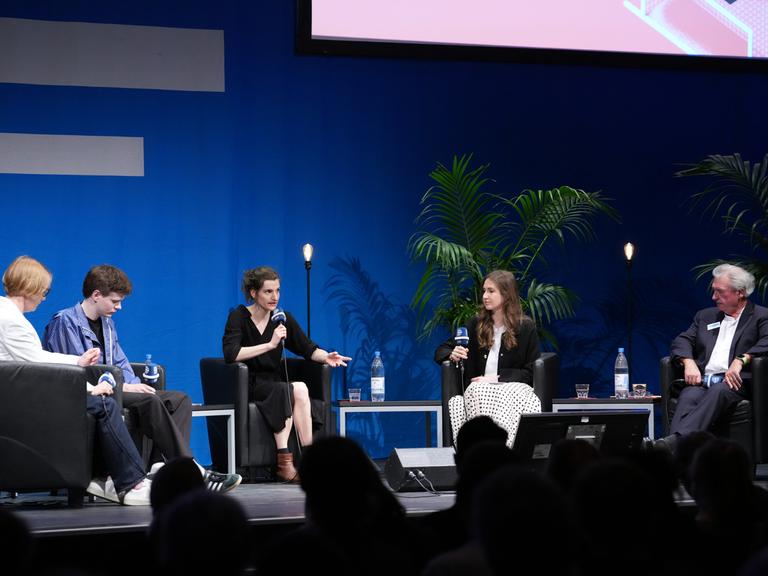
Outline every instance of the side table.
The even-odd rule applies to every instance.
[[[553,399],[552,404],[552,412],[574,411],[597,410],[635,410],[646,411],[648,414],[648,435],[650,439],[655,439],[655,431],[654,406],[661,403],[661,396],[649,396],[639,398],[632,397],[624,399],[618,399],[614,397],[608,398],[563,398]]]
[[[227,474],[234,474],[236,471],[235,446],[235,430],[234,405],[230,404],[214,405],[209,405],[193,404],[192,411],[192,417],[227,417]]]
[[[380,402],[340,400],[334,403],[339,409],[339,436],[346,436],[346,416],[351,413],[392,412],[421,412],[426,414],[426,445],[431,447],[431,416],[433,412],[436,418],[437,440],[437,447],[443,447],[442,422],[442,402],[438,400],[398,401],[384,401]]]

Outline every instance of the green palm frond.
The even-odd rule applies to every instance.
[[[468,266],[472,266],[474,261],[474,256],[470,250],[464,245],[449,241],[432,232],[424,232],[416,235],[412,238],[411,247],[413,254],[417,255],[427,263],[438,264],[444,269],[449,270],[457,270]]]
[[[728,262],[741,266],[754,274],[756,281],[756,290],[764,300],[768,291],[768,262],[755,253],[768,251],[768,154],[759,162],[753,164],[745,160],[737,153],[732,155],[710,155],[702,161],[677,172],[677,177],[696,176],[711,177],[710,181],[704,189],[692,195],[690,201],[690,209],[703,215],[721,219],[726,233],[743,239],[748,245],[750,254],[737,256]],[[693,268],[699,279],[707,275],[724,260],[714,260]]]
[[[472,155],[454,156],[449,168],[439,163],[429,176],[434,182],[421,199],[422,210],[415,221],[418,229],[409,240],[408,248],[412,260],[424,262],[425,269],[411,303],[418,313],[422,339],[439,327],[456,327],[478,312],[483,278],[489,271],[502,268],[512,271],[518,279],[521,291],[528,289],[522,305],[538,323],[571,317],[577,299],[574,293],[561,286],[539,282],[533,275],[535,265],[540,269],[546,269],[544,247],[553,238],[562,246],[570,237],[580,242],[594,238],[593,218],[602,214],[618,221],[618,213],[599,192],[587,192],[567,186],[546,190],[527,190],[515,196],[505,197],[486,192],[484,187],[492,181],[485,176],[489,165],[471,168]]]
[[[594,238],[593,218],[601,213],[617,221],[619,217],[618,213],[599,192],[587,192],[567,186],[563,186],[549,190],[526,190],[516,196],[509,198],[499,198],[503,205],[509,206],[518,217],[517,221],[504,224],[511,238],[516,238],[516,242],[501,253],[506,265],[520,270],[520,280],[525,281],[534,262],[541,259],[543,250],[550,239],[556,239],[560,245],[564,245],[567,237],[571,236],[578,241],[586,242]]]
[[[410,238],[408,247],[412,260],[425,262],[427,266],[411,303],[423,322],[427,304],[436,301],[439,309],[454,309],[454,304],[462,300],[477,301],[477,288],[486,270],[485,262],[503,240],[497,225],[503,216],[495,210],[495,200],[491,195],[484,192],[483,188],[490,180],[484,177],[488,164],[470,169],[471,155],[454,158],[450,169],[439,163],[429,176],[436,184],[430,187],[421,199],[422,210],[415,222],[421,228]],[[437,326],[436,321],[424,321],[425,336]]]
[[[449,242],[463,246],[473,254],[500,240],[494,233],[496,223],[503,216],[494,210],[493,197],[481,190],[490,180],[483,177],[488,168],[488,164],[469,170],[471,155],[465,155],[460,158],[454,157],[450,170],[440,163],[429,176],[438,184],[431,186],[421,199],[422,211],[415,221],[424,228],[440,235]]]
[[[575,303],[579,300],[575,293],[562,286],[539,282],[534,279],[530,282],[523,302],[524,308],[537,324],[548,324],[554,320],[567,318],[573,316]]]
[[[767,247],[766,236],[768,236],[768,153],[761,161],[753,165],[748,161],[744,161],[738,153],[730,156],[710,155],[705,160],[675,173],[677,177],[694,176],[708,176],[714,178],[703,190],[692,195],[691,200],[691,209],[713,217],[720,215],[724,222],[726,233],[738,233],[746,237],[751,246]]]

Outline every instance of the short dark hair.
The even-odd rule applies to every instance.
[[[86,299],[97,290],[105,296],[113,292],[124,296],[130,295],[132,289],[132,285],[126,274],[121,270],[114,266],[104,264],[92,267],[88,272],[83,282],[83,295]]]
[[[280,277],[276,270],[267,266],[262,266],[252,269],[246,270],[243,275],[242,282],[242,290],[247,302],[253,301],[251,294],[251,290],[259,291],[266,280],[279,280]]]

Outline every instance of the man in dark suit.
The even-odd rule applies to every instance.
[[[671,360],[684,367],[684,383],[670,428],[672,434],[663,440],[672,450],[678,437],[696,431],[708,429],[724,412],[742,399],[749,398],[751,381],[750,364],[752,358],[768,353],[768,308],[754,304],[747,299],[755,287],[754,275],[741,268],[727,263],[713,269],[712,298],[717,306],[699,311],[690,327],[671,342]]]

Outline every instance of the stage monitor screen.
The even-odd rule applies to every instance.
[[[522,414],[514,443],[513,449],[523,460],[544,464],[549,458],[552,447],[558,441],[564,439],[582,439],[592,444],[605,456],[621,456],[640,449],[648,421],[648,412],[635,410],[625,411],[582,411],[530,414]]]
[[[299,45],[323,52],[344,51],[344,42],[363,50],[365,44],[398,45],[402,49],[432,46],[520,50],[567,51],[620,54],[696,56],[736,59],[768,59],[768,0],[413,0],[299,0]]]

